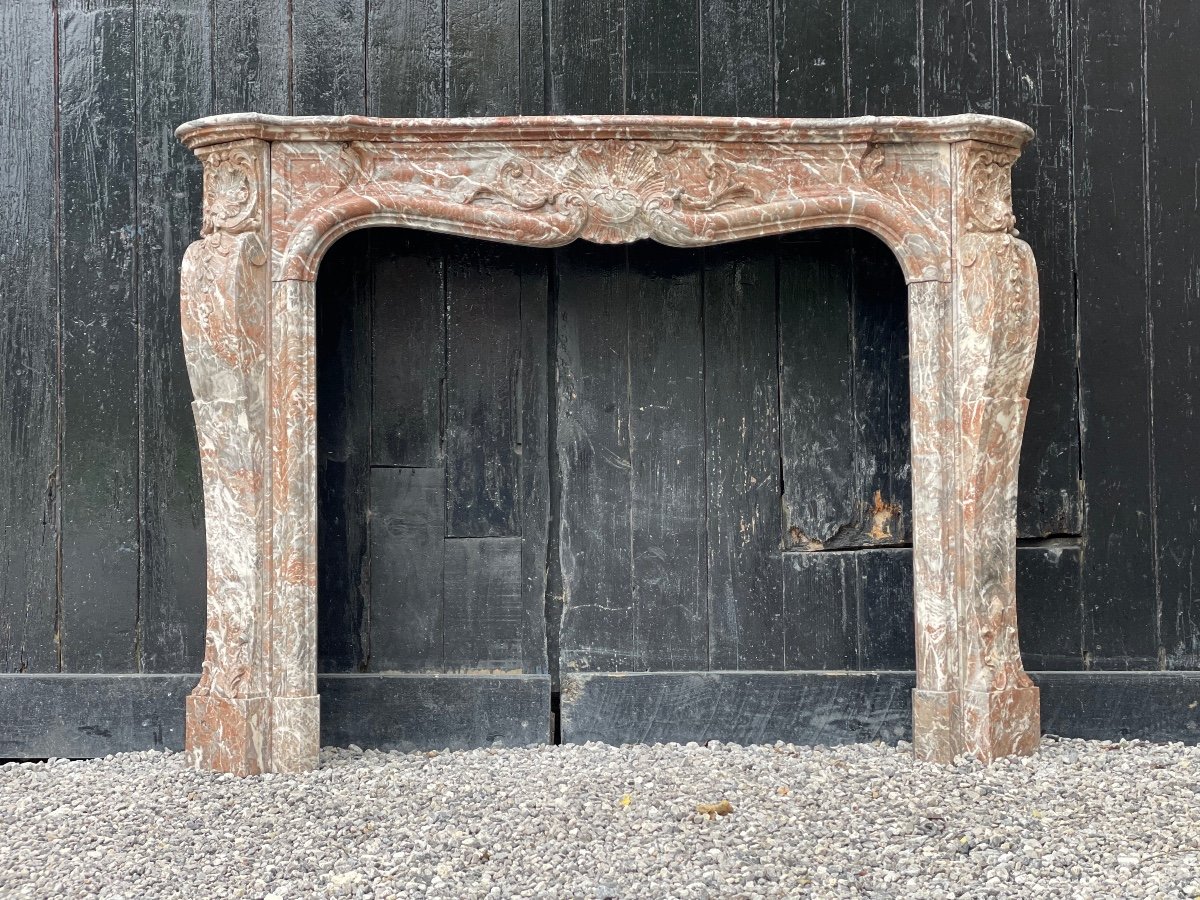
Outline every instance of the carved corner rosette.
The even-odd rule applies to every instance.
[[[194,694],[234,698],[262,695],[263,687],[257,683],[262,624],[260,554],[264,496],[265,396],[264,391],[269,280],[267,270],[265,197],[267,145],[258,140],[202,148],[197,152],[204,165],[203,236],[186,250],[181,271],[181,316],[185,355],[193,392],[204,493],[208,567],[208,623],[202,678]]]
[[[673,246],[690,246],[707,241],[687,217],[757,205],[762,201],[756,189],[737,180],[732,165],[718,157],[703,165],[704,178],[680,185],[679,170],[689,170],[675,162],[682,145],[673,141],[594,141],[562,146],[551,144],[548,153],[534,154],[511,150],[498,157],[480,176],[466,180],[455,198],[465,204],[498,204],[528,214],[560,217],[568,221],[567,233],[573,238],[582,238],[598,243],[619,243],[648,238]]]

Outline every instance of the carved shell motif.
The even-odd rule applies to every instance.
[[[571,147],[558,156],[537,159],[510,154],[501,159],[481,186],[475,186],[463,198],[463,203],[498,203],[525,212],[547,210],[574,220],[573,232],[600,243],[616,243],[652,237],[672,243],[691,230],[680,226],[677,219],[681,212],[702,212],[758,202],[758,195],[749,188],[734,182],[732,169],[723,162],[714,162],[706,168],[707,184],[695,192],[669,187],[664,161],[679,148],[675,142],[594,142]]]
[[[207,236],[218,232],[237,233],[257,229],[261,223],[259,208],[259,180],[256,157],[247,149],[235,146],[218,148],[204,156],[204,201],[202,234]]]
[[[975,153],[968,164],[967,177],[970,192],[968,203],[968,230],[984,232],[1006,232],[1016,237],[1018,233],[1015,228],[1015,217],[1012,212],[1010,169],[1016,155],[986,150]]]

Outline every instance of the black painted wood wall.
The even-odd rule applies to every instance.
[[[179,335],[177,265],[199,227],[200,168],[171,135],[179,121],[215,112],[453,116],[519,113],[655,113],[804,116],[989,112],[1026,120],[1039,135],[1014,172],[1018,223],[1040,262],[1042,324],[1021,473],[1019,579],[1022,645],[1029,668],[1079,673],[1041,676],[1053,728],[1182,736],[1200,733],[1194,676],[1140,678],[1101,673],[1200,670],[1200,590],[1193,584],[1200,533],[1195,309],[1200,301],[1200,196],[1196,174],[1199,9],[1186,0],[385,0],[12,0],[0,12],[0,674],[0,755],[79,753],[178,740],[179,698],[198,668],[203,639],[204,537],[197,453]],[[323,264],[318,291],[321,515],[320,660],[330,741],[400,730],[428,742],[537,738],[551,678],[562,689],[564,735],[622,738],[706,733],[717,709],[754,709],[754,722],[781,716],[784,703],[865,708],[827,735],[886,735],[903,724],[905,676],[826,680],[652,674],[911,668],[905,292],[894,262],[873,238],[841,230],[704,251],[576,246],[551,253],[377,230],[343,238]],[[438,710],[484,723],[466,736],[433,722]],[[506,678],[537,687],[503,716]]]

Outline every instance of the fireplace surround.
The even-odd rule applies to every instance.
[[[303,771],[316,765],[320,735],[315,652],[317,533],[314,312],[316,272],[325,249],[349,230],[386,224],[532,246],[557,247],[578,239],[610,244],[649,239],[673,246],[692,247],[828,226],[856,226],[875,233],[893,249],[909,285],[916,687],[913,693],[913,739],[916,756],[941,762],[969,753],[983,760],[1034,751],[1040,735],[1039,693],[1023,670],[1018,647],[1015,594],[1016,474],[1038,327],[1037,281],[1032,252],[1017,236],[1011,208],[1010,169],[1032,131],[1016,121],[976,115],[937,118],[763,119],[633,116],[462,119],[292,118],[239,113],[189,122],[176,133],[204,164],[203,236],[185,252],[181,283],[182,328],[201,457],[208,556],[207,632],[201,680],[186,702],[186,745],[198,767],[241,774]]]

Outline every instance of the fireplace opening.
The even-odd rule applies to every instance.
[[[323,674],[404,675],[408,687],[474,678],[492,694],[531,677],[547,680],[548,737],[573,740],[558,714],[563,690],[595,673],[913,669],[907,291],[899,264],[882,241],[858,229],[828,229],[686,251],[643,241],[626,246],[572,245],[554,251],[388,227],[352,232],[334,243],[322,261],[317,281],[318,667]],[[382,746],[435,746],[455,738],[427,716],[373,732]],[[628,741],[643,724],[630,722]]]

